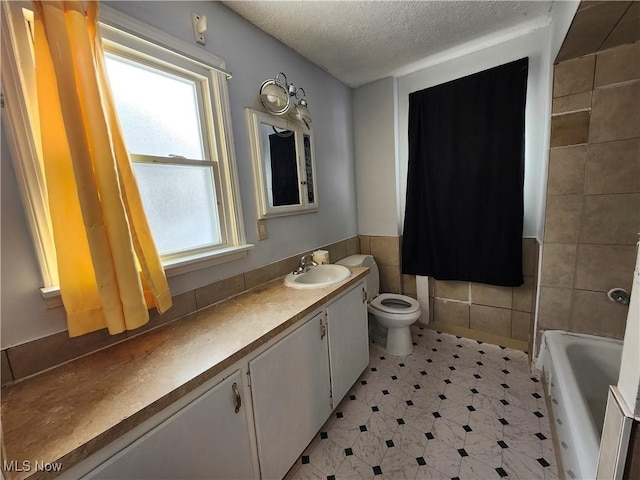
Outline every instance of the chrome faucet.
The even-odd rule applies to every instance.
[[[301,257],[299,266],[296,270],[292,272],[295,276],[301,273],[306,273],[312,267],[318,266],[318,263],[314,262],[310,254],[306,254]]]

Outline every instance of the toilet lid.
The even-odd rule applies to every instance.
[[[379,295],[371,301],[370,305],[378,310],[389,313],[412,313],[420,310],[420,305],[417,300],[407,296],[398,294],[385,293]]]

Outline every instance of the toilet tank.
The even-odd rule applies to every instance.
[[[370,270],[366,278],[367,301],[370,301],[379,294],[379,271],[377,265],[373,256],[371,255],[356,254],[344,258],[335,263],[346,266],[355,266],[368,267]]]

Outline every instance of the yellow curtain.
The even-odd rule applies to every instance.
[[[91,1],[35,1],[35,60],[42,147],[50,210],[59,270],[61,296],[66,310],[70,337],[107,327],[111,334],[137,328],[148,322],[148,309],[154,306],[162,313],[171,307],[171,297],[162,265],[150,232],[115,111],[105,72],[101,41],[97,27],[98,3]]]

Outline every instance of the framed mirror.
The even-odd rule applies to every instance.
[[[252,151],[254,176],[257,192],[259,219],[317,211],[318,207],[317,189],[312,131],[299,122],[247,108],[246,112]]]

